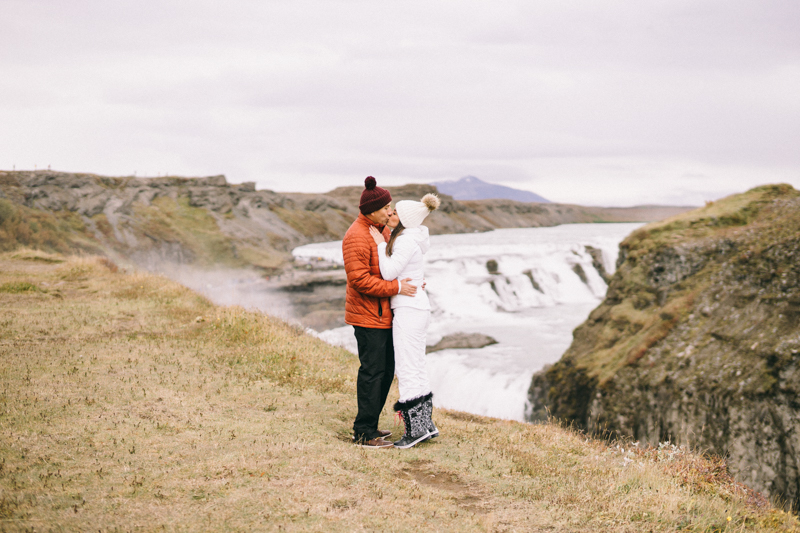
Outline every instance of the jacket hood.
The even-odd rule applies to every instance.
[[[420,248],[423,254],[427,253],[430,247],[429,229],[423,225],[412,228],[404,228],[402,235],[406,235],[414,240]]]

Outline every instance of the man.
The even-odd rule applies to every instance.
[[[394,444],[384,439],[392,433],[378,430],[379,417],[384,405],[394,376],[394,352],[392,340],[392,315],[389,298],[397,294],[412,296],[416,293],[417,287],[407,282],[411,279],[387,281],[381,279],[377,247],[368,229],[374,225],[382,232],[391,214],[391,195],[387,190],[377,187],[375,178],[370,176],[365,179],[365,189],[362,193],[359,206],[360,214],[347,231],[343,240],[343,256],[347,278],[345,322],[353,326],[358,346],[360,365],[357,380],[357,395],[358,411],[353,428],[355,442],[362,447],[373,448],[389,448]]]

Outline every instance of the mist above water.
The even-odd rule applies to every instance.
[[[246,309],[259,311],[289,321],[295,321],[296,317],[293,311],[291,298],[288,294],[275,288],[273,284],[258,271],[245,269],[216,269],[208,270],[170,263],[160,263],[155,270],[169,278],[205,296],[215,304],[226,306],[240,306]]]

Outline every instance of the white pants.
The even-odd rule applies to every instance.
[[[399,401],[405,402],[427,394],[431,392],[427,369],[426,348],[426,332],[429,321],[430,311],[407,307],[398,307],[393,310],[392,328],[395,360],[395,373],[398,379],[399,395]]]

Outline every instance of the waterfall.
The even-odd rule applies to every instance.
[[[642,224],[620,223],[616,224],[578,224],[544,228],[505,229],[482,233],[431,236],[431,250],[425,256],[426,287],[432,306],[432,318],[428,333],[428,345],[435,344],[442,336],[459,331],[488,334],[498,340],[498,344],[479,349],[451,349],[428,354],[428,365],[436,405],[478,414],[518,420],[523,420],[529,382],[532,374],[546,364],[556,362],[572,341],[572,332],[602,300],[608,287],[603,276],[613,273],[620,240]],[[342,264],[341,241],[302,246],[292,252],[298,260]],[[356,352],[352,328],[348,326],[319,333],[320,338]]]

